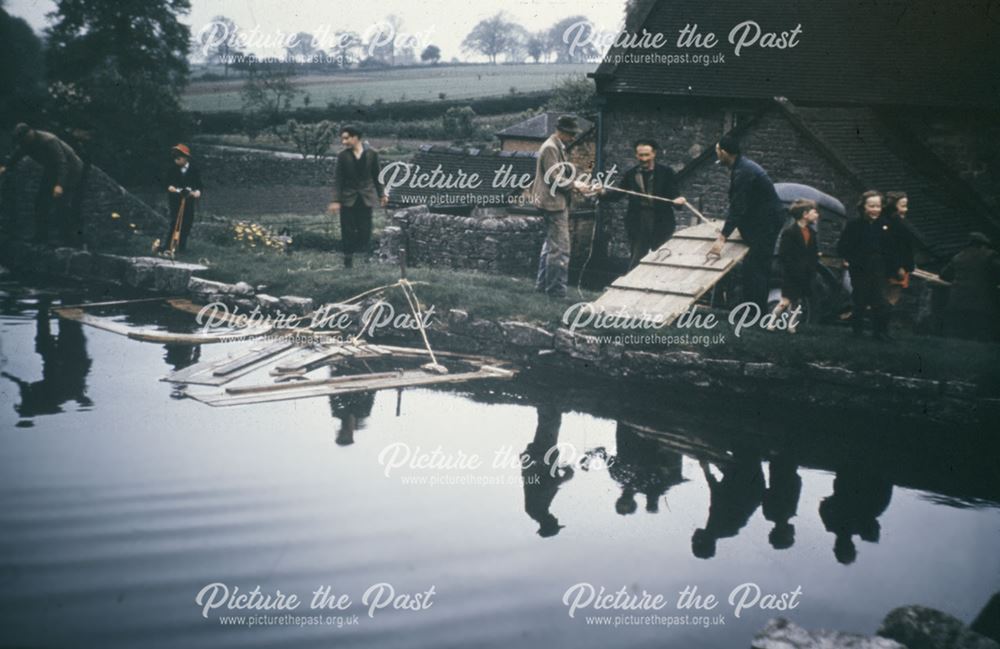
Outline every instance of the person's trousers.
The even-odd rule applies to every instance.
[[[853,330],[858,333],[863,332],[866,316],[872,319],[874,334],[885,334],[888,328],[889,306],[885,298],[885,278],[880,269],[868,270],[851,268],[849,272],[852,286],[852,315],[851,322]]]
[[[675,230],[675,224],[671,221],[667,223],[659,223],[653,209],[644,209],[640,214],[638,223],[635,232],[630,233],[630,259],[629,270],[634,269],[650,251],[658,249],[672,237]]]
[[[353,253],[366,251],[372,234],[372,208],[365,205],[359,198],[353,206],[342,206],[340,213],[342,242],[343,252],[347,255],[352,255]]]
[[[536,280],[536,289],[554,297],[562,297],[566,295],[570,257],[569,212],[568,208],[558,211],[542,211],[546,230],[546,237],[540,254],[538,274]]]
[[[71,186],[64,186],[62,196],[56,199],[52,193],[57,181],[54,175],[44,174],[41,180],[36,197],[34,216],[34,236],[37,241],[48,240],[50,219],[53,213],[62,237],[67,244],[76,245],[82,241],[83,229],[81,214],[84,176]]]
[[[742,261],[742,298],[744,302],[752,302],[758,305],[763,312],[767,307],[770,271],[773,254],[773,240],[772,242],[752,243],[748,253]]]

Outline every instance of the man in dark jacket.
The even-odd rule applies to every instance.
[[[862,335],[864,328],[864,321],[869,312],[873,323],[874,337],[879,340],[889,340],[888,329],[889,309],[885,294],[887,272],[886,268],[891,259],[892,246],[889,223],[882,216],[882,195],[876,191],[869,191],[862,194],[858,207],[859,217],[848,222],[843,231],[837,246],[838,253],[843,259],[850,276],[852,287],[852,327],[855,335]]]
[[[997,338],[997,321],[1000,314],[997,286],[1000,281],[1000,255],[991,246],[990,240],[983,233],[975,232],[970,235],[969,245],[958,253],[941,272],[941,278],[952,282],[945,314],[945,334],[971,339],[992,340]]]
[[[168,204],[168,230],[159,247],[160,251],[182,252],[186,251],[186,243],[192,227],[195,216],[195,205],[201,195],[202,181],[199,170],[191,162],[191,151],[185,144],[178,144],[172,148],[173,163],[167,171],[166,177]],[[178,238],[175,246],[173,239],[176,230]]]
[[[722,230],[712,249],[712,253],[719,254],[728,237],[737,229],[743,241],[750,249],[743,261],[742,283],[743,289],[743,300],[756,303],[762,310],[766,308],[768,292],[768,279],[776,241],[784,221],[784,210],[775,190],[773,183],[761,166],[742,155],[739,143],[731,135],[725,135],[716,146],[716,153],[719,161],[731,169],[731,179],[729,191],[729,213]]]
[[[630,269],[635,268],[647,253],[660,247],[672,236],[676,227],[673,204],[606,189],[601,193],[602,200],[614,201],[628,196],[628,206],[625,218],[625,226],[630,245]],[[622,190],[674,200],[674,204],[680,205],[684,202],[679,196],[675,175],[670,167],[656,162],[657,146],[655,140],[641,139],[635,143],[635,153],[638,164],[624,173],[620,186]]]
[[[377,152],[363,145],[361,132],[357,127],[346,126],[341,129],[341,143],[345,148],[338,154],[335,172],[334,199],[327,210],[331,213],[340,215],[345,268],[353,267],[353,253],[363,251],[367,248],[372,232],[372,210],[377,205],[386,206],[387,200],[379,176],[381,169]]]
[[[66,238],[73,243],[79,241],[82,235],[82,225],[79,221],[82,193],[80,185],[83,176],[84,164],[71,147],[52,133],[33,129],[26,124],[20,123],[15,126],[12,138],[15,147],[5,163],[0,166],[0,175],[15,167],[23,157],[28,156],[41,165],[43,170],[35,204],[35,240],[41,242],[47,241],[49,217],[54,204],[58,222]]]

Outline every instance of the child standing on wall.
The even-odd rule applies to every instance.
[[[799,200],[794,201],[788,210],[795,221],[780,234],[778,258],[781,268],[781,282],[782,298],[773,311],[774,321],[786,309],[799,307],[810,295],[812,282],[815,275],[818,258],[817,236],[813,229],[819,217],[817,205],[813,200]],[[796,333],[796,323],[791,323],[788,328],[789,333]]]

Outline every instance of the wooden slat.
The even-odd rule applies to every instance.
[[[189,334],[168,332],[147,328],[132,327],[122,323],[116,322],[109,318],[91,315],[78,308],[58,308],[52,310],[60,317],[76,321],[80,323],[140,341],[167,344],[206,344],[228,342],[235,335],[251,338],[269,333],[269,328],[246,329],[237,334],[229,332],[221,334]]]
[[[172,373],[162,380],[169,382],[202,385],[223,385],[249,373],[261,366],[282,357],[297,348],[294,344],[286,341],[281,341],[265,346],[250,349],[250,354],[256,355],[256,361],[251,364],[245,364],[240,368],[227,374],[218,376],[214,374],[215,370],[236,360],[243,359],[250,355],[246,352],[232,353],[222,359],[204,361]]]
[[[429,374],[422,372],[405,372],[400,376],[374,380],[301,386],[294,383],[279,386],[283,389],[258,393],[242,394],[229,394],[222,392],[203,394],[188,393],[190,397],[214,407],[219,407],[318,397],[362,391],[374,391],[386,389],[456,383],[485,379],[510,378],[515,375],[513,371],[495,367],[484,366],[472,372],[445,375]]]
[[[701,224],[678,232],[659,249],[646,255],[636,268],[614,281],[607,291],[593,303],[594,307],[613,313],[622,313],[636,318],[661,316],[668,323],[687,310],[733,268],[748,253],[748,248],[736,237],[728,239],[718,258],[707,258],[707,254],[714,244],[717,234],[713,225]]]

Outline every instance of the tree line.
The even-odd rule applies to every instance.
[[[395,15],[390,15],[363,34],[349,30],[338,31],[329,37],[319,38],[308,32],[299,32],[288,37],[282,56],[282,61],[299,63],[302,69],[372,68],[400,66],[421,63],[435,65],[443,60],[442,48],[434,44],[425,44],[405,33],[402,19]],[[502,11],[477,23],[462,41],[461,50],[464,55],[482,56],[494,64],[535,62],[579,63],[594,60],[599,54],[591,43],[573,48],[565,36],[574,24],[588,23],[584,15],[567,16],[546,29],[531,32]],[[230,18],[221,15],[216,17],[192,39],[192,51],[196,60],[222,66],[224,78],[228,76],[231,69],[245,71],[254,66],[279,62],[270,57],[253,52],[239,41],[240,27]],[[452,56],[452,62],[459,62],[458,57]]]

